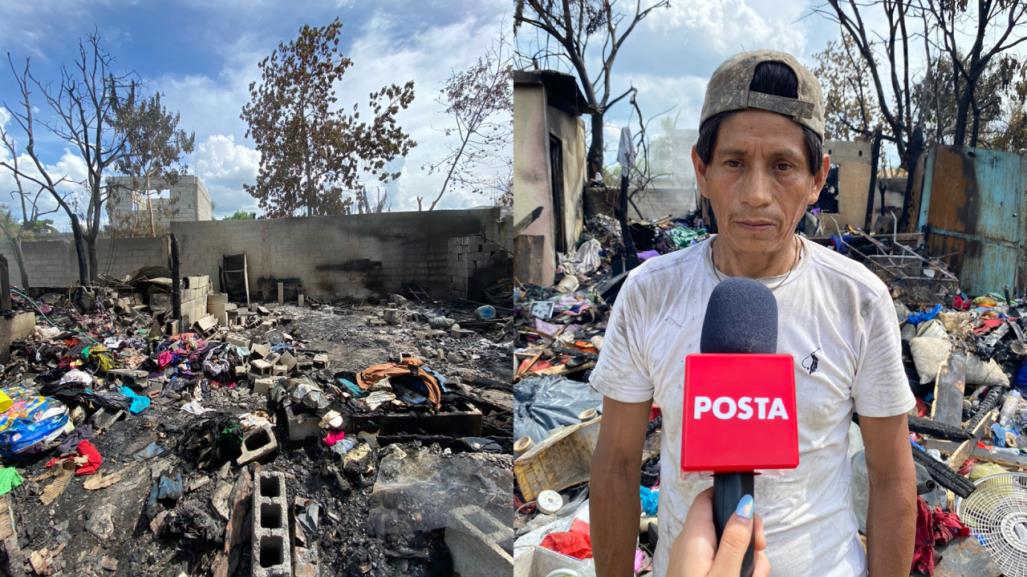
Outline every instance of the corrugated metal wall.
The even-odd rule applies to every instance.
[[[1019,294],[1027,290],[1027,173],[1027,155],[978,149],[961,149],[937,145],[928,154],[918,226],[928,231],[927,242],[931,256],[944,257],[959,278],[963,289],[971,294],[1002,292],[1006,287]]]

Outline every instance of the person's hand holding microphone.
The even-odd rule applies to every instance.
[[[761,520],[754,515],[752,498],[748,495],[742,498],[734,514],[725,526],[718,545],[713,518],[713,489],[709,488],[698,495],[689,510],[683,529],[674,542],[669,561],[667,577],[738,577],[748,546],[753,543],[753,577],[769,577],[770,565],[765,552],[766,544]]]

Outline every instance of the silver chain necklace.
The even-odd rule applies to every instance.
[[[772,292],[784,284],[788,279],[793,271],[801,260],[804,247],[798,237],[793,235],[799,245],[797,249],[795,260],[785,276],[786,277],[775,286],[769,288]],[[724,278],[717,268],[715,260],[715,252],[713,249],[715,238],[710,243],[710,257],[714,273],[719,282],[725,279]]]

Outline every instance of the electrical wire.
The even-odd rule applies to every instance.
[[[56,328],[63,330],[66,330],[44,314],[42,309],[34,300],[21,290],[16,287],[10,287],[10,291],[19,297],[25,299],[47,323]],[[89,334],[79,330],[72,329],[71,332],[86,338],[96,344],[100,344],[101,343]]]

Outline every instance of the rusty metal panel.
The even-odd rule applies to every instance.
[[[1019,293],[1027,289],[1027,214],[1027,157],[1011,153],[976,149],[963,150],[944,146],[935,146],[928,157],[920,215],[920,227],[927,225],[929,249],[932,255],[943,256],[960,279],[962,288],[972,294],[1001,291],[1007,287]]]

